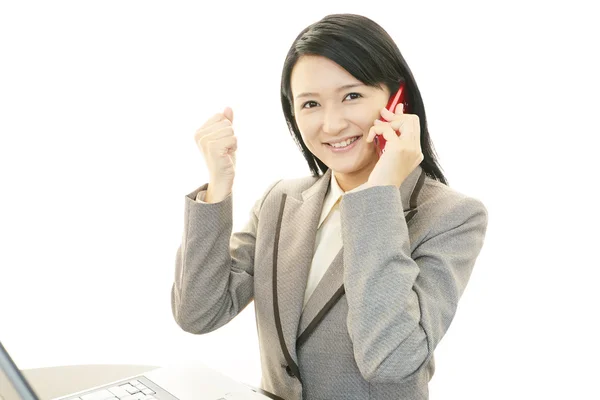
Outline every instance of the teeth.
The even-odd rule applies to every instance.
[[[337,148],[341,148],[346,147],[358,139],[358,137],[354,137],[356,138],[349,139],[342,142],[329,144],[333,147]]]

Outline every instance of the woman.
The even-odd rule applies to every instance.
[[[449,188],[437,164],[429,138],[423,102],[411,72],[391,37],[377,23],[356,14],[330,15],[304,29],[294,42],[284,63],[281,88],[282,107],[291,132],[309,164],[311,177],[275,181],[255,204],[246,228],[232,234],[231,190],[235,173],[236,139],[232,128],[233,114],[229,108],[208,120],[194,135],[209,168],[210,181],[185,197],[185,231],[177,255],[171,306],[175,320],[185,331],[201,335],[225,325],[254,300],[261,359],[263,388],[285,399],[428,399],[428,383],[434,372],[433,351],[448,329],[484,241],[488,212],[480,201]],[[401,106],[390,112],[384,106],[399,87],[405,81],[407,112]],[[380,157],[373,139],[378,135],[386,140],[385,151]]]

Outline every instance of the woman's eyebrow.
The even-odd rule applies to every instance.
[[[342,86],[335,90],[338,92],[352,88],[361,86],[365,85],[361,83],[356,83],[354,84],[350,84]],[[312,92],[305,92],[300,94],[295,98],[298,99],[304,97],[309,97],[318,96],[318,93]]]

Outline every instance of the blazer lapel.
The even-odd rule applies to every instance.
[[[330,309],[334,306],[344,293],[343,278],[344,271],[343,256],[343,247],[338,253],[325,273],[310,297],[302,313],[298,329],[297,347],[301,346],[324,317]]]
[[[331,170],[327,170],[313,185],[296,197],[292,194],[284,194],[281,198],[279,220],[277,225],[273,272],[275,321],[283,351],[290,368],[299,377],[299,372],[297,366],[296,341],[299,322],[302,309],[309,271],[313,256],[318,223],[325,195],[329,186]]]
[[[296,345],[298,348],[305,342],[327,313],[345,293],[343,282],[344,278],[343,247],[334,259],[309,299],[301,315],[297,333],[298,337]],[[417,212],[417,197],[424,183],[425,173],[419,165],[405,180],[400,187],[401,197],[405,217],[408,224]],[[307,273],[302,276],[302,294],[304,292],[308,275]],[[309,268],[313,253],[311,251],[310,255]],[[316,234],[316,229],[310,232]],[[318,208],[317,214],[321,211]],[[314,237],[310,239],[314,242]]]

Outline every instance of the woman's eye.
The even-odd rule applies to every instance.
[[[348,98],[350,96],[354,96],[353,99],[355,99],[361,97],[362,97],[362,95],[358,93],[350,93],[345,97]]]
[[[306,101],[302,106],[303,109],[307,109],[312,108],[317,105],[319,104],[314,101]],[[351,101],[352,100],[362,97],[362,95],[358,93],[353,92],[348,94],[345,99],[347,99],[349,96]]]
[[[312,104],[317,104],[317,103],[313,101],[309,101],[305,103],[304,103],[302,107],[303,108],[313,108],[311,107],[306,107],[307,105]]]

